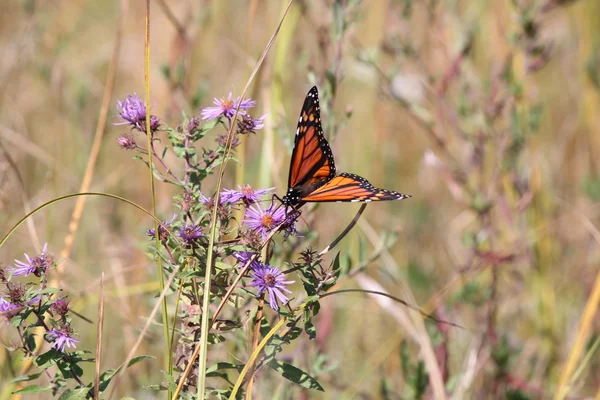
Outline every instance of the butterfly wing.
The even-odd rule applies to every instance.
[[[335,177],[309,194],[301,198],[301,202],[364,202],[394,200],[401,200],[411,197],[411,196],[375,187],[369,183],[366,179],[354,174],[346,173],[342,173]]]
[[[322,184],[335,177],[336,173],[332,151],[324,135],[321,124],[320,111],[318,96],[318,91],[315,85],[308,93],[305,99],[300,115],[296,132],[294,148],[292,153],[288,183],[288,190],[306,188],[316,186]]]

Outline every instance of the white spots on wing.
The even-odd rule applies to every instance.
[[[299,128],[297,128],[296,133],[297,136],[299,133]]]
[[[302,122],[302,116],[300,116],[298,122]]]

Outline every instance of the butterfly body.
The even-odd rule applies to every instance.
[[[290,165],[290,171],[288,181],[288,191],[282,200],[284,205],[298,208],[307,202],[363,202],[404,199],[411,196],[378,188],[370,184],[366,179],[352,173],[342,173],[337,175],[332,151],[324,135],[321,124],[320,111],[317,88],[313,87],[307,95],[299,118]]]

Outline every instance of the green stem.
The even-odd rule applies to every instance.
[[[152,149],[152,134],[150,120],[150,114],[148,106],[150,103],[150,0],[146,0],[145,37],[145,67],[144,71],[145,77],[146,132],[148,149]],[[168,315],[167,300],[165,295],[162,299],[161,309],[163,328],[163,332],[165,343],[164,352],[165,350],[165,362],[168,374],[172,375],[172,362],[170,346],[171,342]],[[155,239],[155,246],[156,250],[155,255],[158,266],[158,270],[159,282],[161,293],[164,291],[165,284],[163,271],[162,258],[159,254],[160,248],[159,227],[155,219],[154,227],[156,232]],[[156,195],[154,175],[152,171],[153,161],[153,152],[148,150],[148,162],[150,166],[150,180],[152,203],[152,213],[156,216]],[[170,389],[167,393],[167,400],[171,397]]]

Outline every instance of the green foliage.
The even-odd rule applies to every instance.
[[[308,389],[320,391],[324,391],[323,387],[319,384],[317,380],[300,369],[292,365],[275,359],[268,363],[269,367],[280,373],[282,376],[290,381]]]

